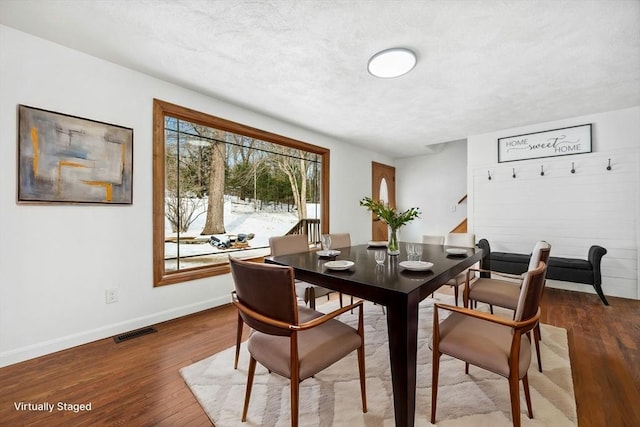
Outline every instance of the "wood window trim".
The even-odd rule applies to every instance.
[[[154,286],[161,286],[229,273],[230,269],[227,263],[192,268],[169,272],[165,271],[164,247],[165,243],[164,227],[165,211],[165,130],[164,117],[168,115],[180,119],[230,132],[239,134],[320,155],[322,159],[321,204],[321,233],[329,233],[329,172],[330,150],[325,148],[241,124],[187,108],[154,98],[153,103],[153,238],[153,280]]]

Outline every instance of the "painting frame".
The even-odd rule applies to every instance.
[[[592,152],[592,124],[579,125],[537,132],[498,138],[498,163],[502,163],[515,161],[571,155],[590,153]]]
[[[133,128],[108,123],[67,114],[19,104],[17,110],[18,117],[17,158],[17,204],[129,205],[133,204]]]

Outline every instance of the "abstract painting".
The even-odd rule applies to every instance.
[[[18,203],[78,203],[101,204],[132,204],[133,152],[133,129],[26,106],[19,104],[18,167]]]

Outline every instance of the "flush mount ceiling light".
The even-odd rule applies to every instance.
[[[409,49],[403,48],[391,48],[377,53],[369,60],[368,67],[369,74],[381,78],[389,78],[398,77],[407,73],[413,69],[417,61],[415,53]]]

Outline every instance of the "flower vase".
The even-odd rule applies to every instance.
[[[389,227],[389,237],[387,249],[387,252],[390,256],[399,255],[400,251],[399,252],[399,247],[397,235],[398,229]]]

